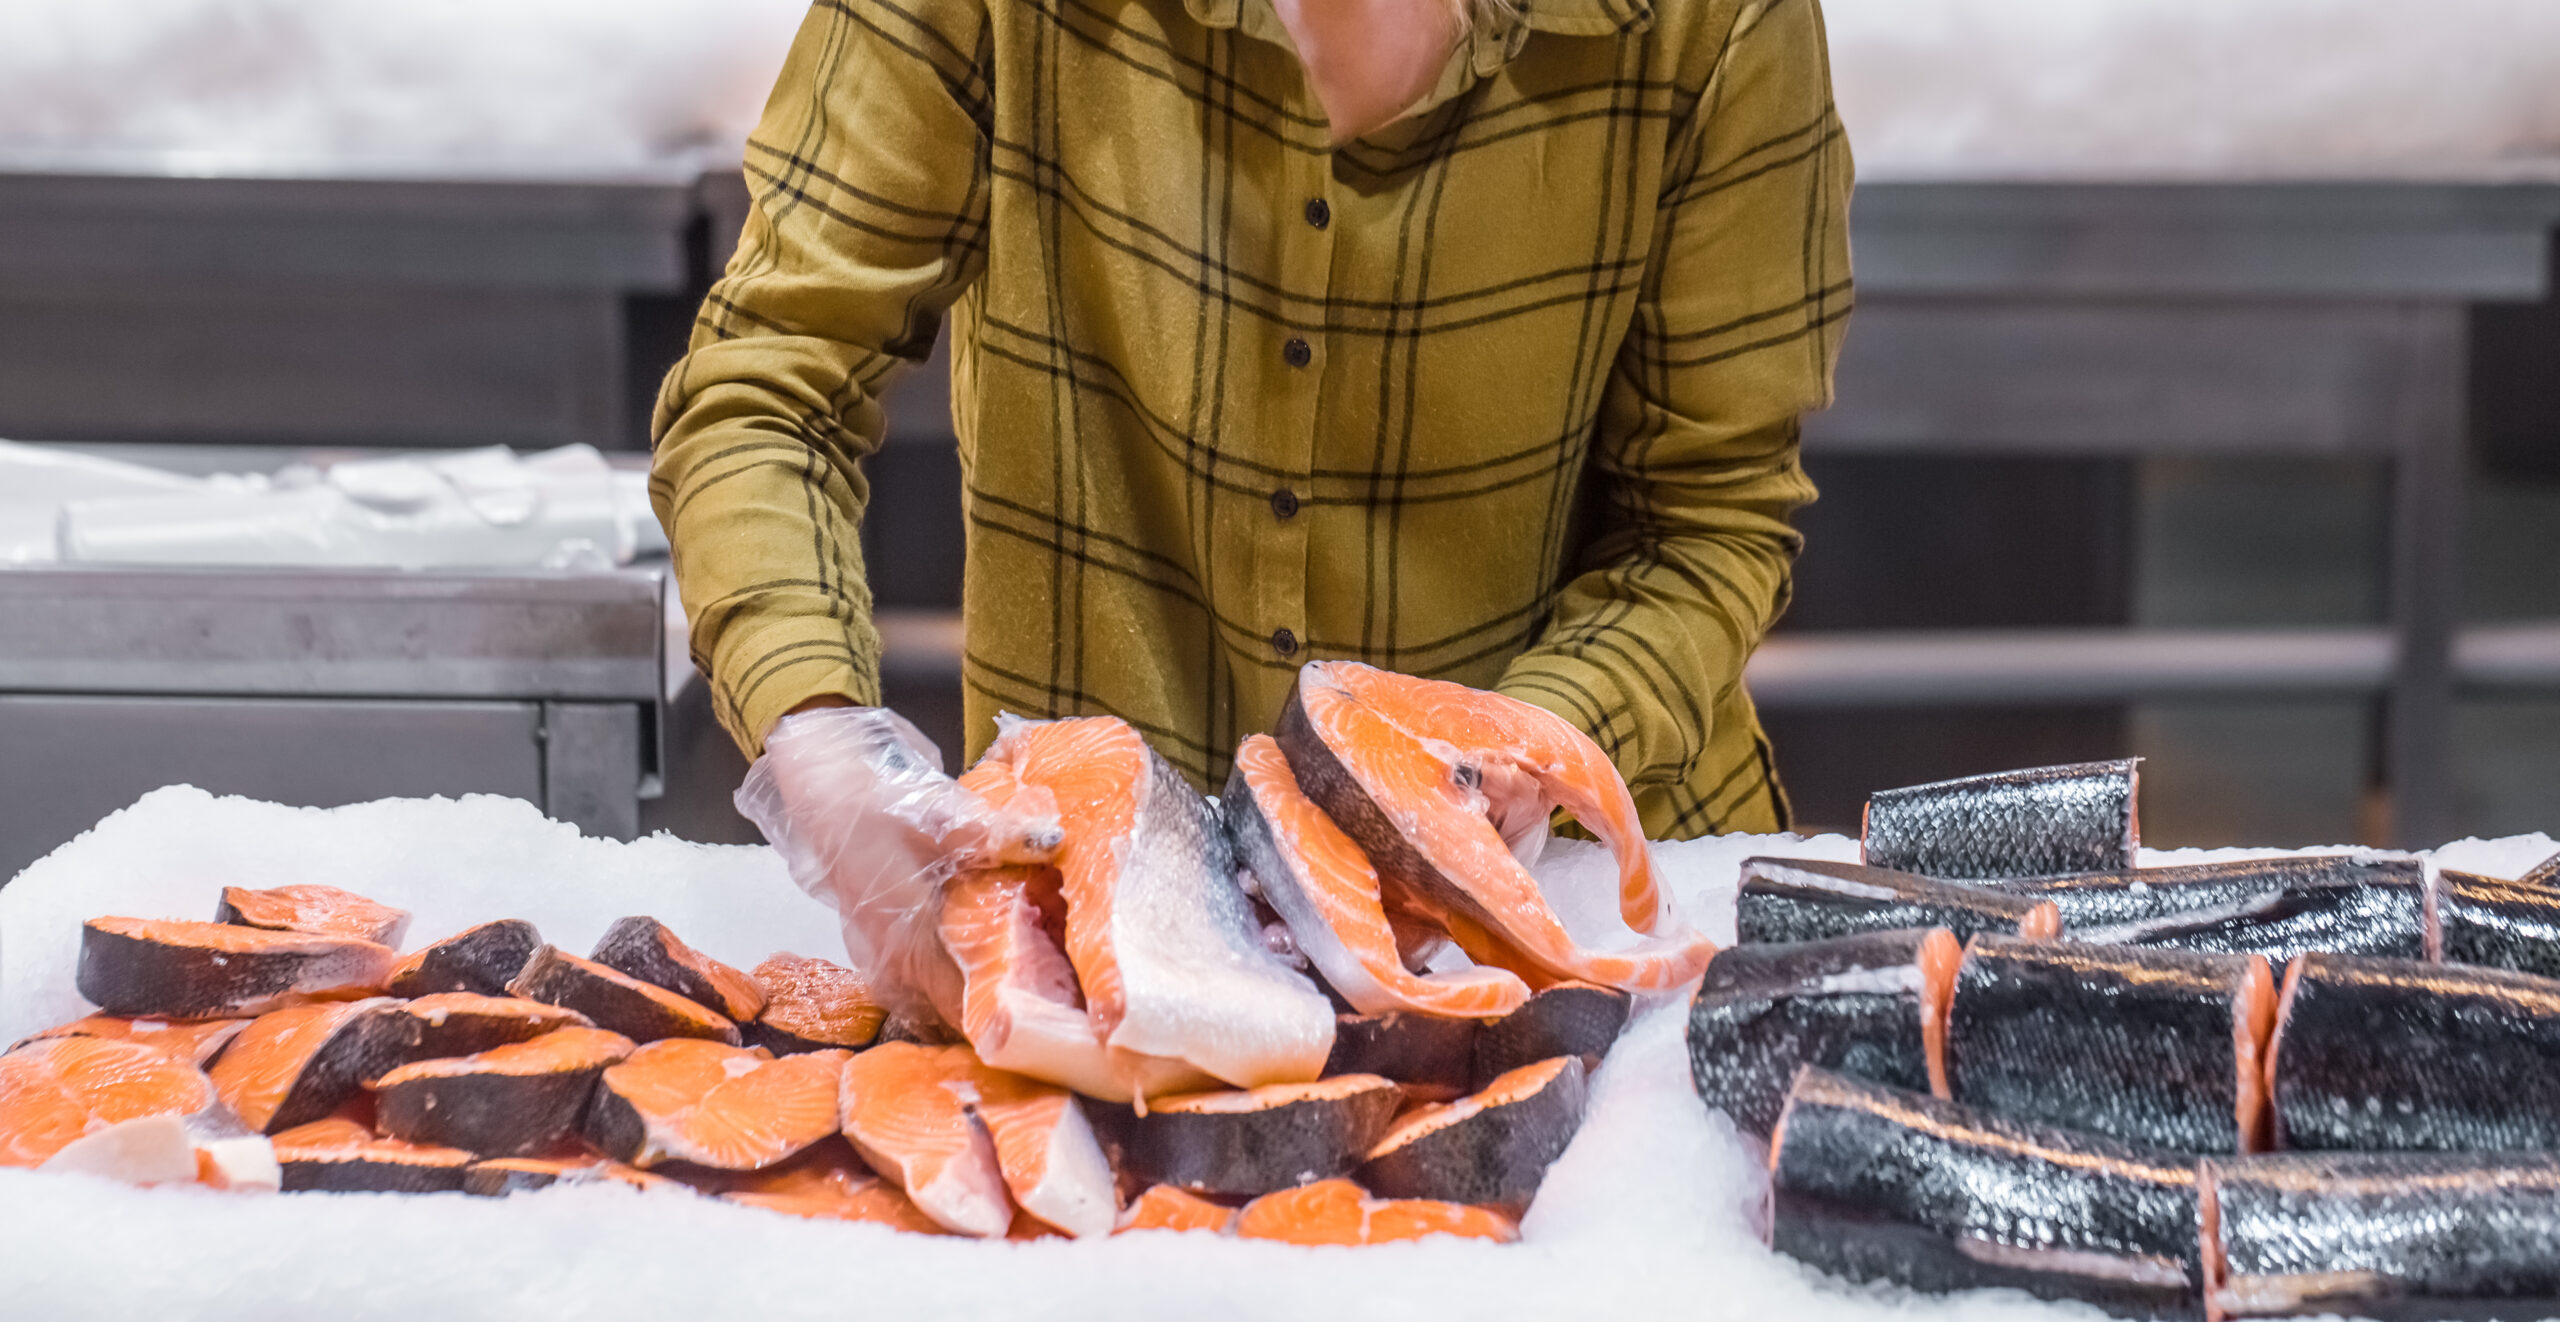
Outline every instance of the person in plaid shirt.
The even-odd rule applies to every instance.
[[[993,738],[993,715],[1117,714],[1205,788],[1222,782],[1236,741],[1273,723],[1303,661],[1339,657],[1505,692],[1570,718],[1610,752],[1656,837],[1784,827],[1788,810],[1741,674],[1789,591],[1794,509],[1814,496],[1797,460],[1799,416],[1825,404],[1852,297],[1845,226],[1853,164],[1833,103],[1818,0],[1422,0],[818,0],[744,158],[755,206],[657,407],[654,495],[722,722],[752,756],[778,718],[811,705],[876,703],[879,648],[857,538],[886,383],[927,353],[949,313],[968,540],[964,596],[968,757]]]

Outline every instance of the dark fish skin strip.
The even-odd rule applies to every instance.
[[[1931,1090],[1919,957],[1929,929],[1852,935],[1815,942],[1734,946],[1717,953],[1692,1004],[1687,1035],[1693,1083],[1707,1106],[1724,1111],[1741,1130],[1766,1137],[1777,1122],[1800,1066],[1811,1065],[1914,1091]]]
[[[2313,953],[2292,965],[2270,1054],[2278,1147],[2323,1151],[2560,1151],[2560,1048],[2560,981],[2504,970]]]
[[[2195,1153],[2234,1153],[2255,1148],[2255,1134],[2242,1134],[2238,1117],[2242,1089],[2257,1092],[2257,1060],[2240,1061],[2235,1044],[2236,1017],[2248,1011],[2250,981],[2264,976],[2255,957],[2069,943],[2035,943],[1987,935],[1972,942],[1956,975],[1948,1022],[1946,1071],[1952,1099],[2024,1121],[2056,1125],[2159,1149]]]
[[[2435,902],[2444,961],[2477,966],[2507,969],[2549,977],[2560,976],[2560,883],[2526,880],[2506,881],[2448,869],[2440,873]]]
[[[2526,1153],[2281,1153],[2203,1162],[2201,1177],[2218,1247],[2209,1296],[2220,1317],[2251,1317],[2338,1314],[2387,1320],[2492,1319],[2514,1322],[2560,1316],[2560,1158]]]
[[[2102,944],[2150,945],[2218,953],[2255,953],[2282,962],[2314,950],[2418,959],[2429,955],[2427,886],[2422,863],[2413,858],[2357,856],[2292,856],[2280,858],[2108,871],[1993,882],[1992,887],[2014,895],[2053,900],[2071,940]]]
[[[1863,835],[1865,863],[1946,880],[2024,877],[2131,867],[2139,838],[2135,815],[2138,758],[2001,772],[1875,793],[1868,801]]]
[[[1779,1252],[1854,1282],[1885,1281],[1928,1293],[2007,1287],[2048,1299],[2082,1301],[2127,1318],[2190,1319],[2201,1314],[2199,1216],[2194,1161],[2075,1132],[2038,1126],[1808,1067],[1794,1085],[1772,1155],[1772,1244]]]
[[[2042,900],[1934,880],[1912,873],[1837,861],[1758,857],[1743,861],[1737,907],[1738,940],[1743,943],[1811,941],[1859,933],[1925,927],[1946,927],[1961,942],[1982,931],[2014,933],[2037,912]]]
[[[2560,886],[2560,853],[2555,853],[2519,878],[2523,883],[2548,886]]]

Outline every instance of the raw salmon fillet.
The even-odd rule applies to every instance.
[[[1050,932],[1037,893],[1056,895],[1063,884],[1054,868],[1008,867],[961,874],[948,887],[938,925],[942,942],[961,974],[962,998],[951,1018],[985,1063],[1113,1102],[1214,1086],[1206,1075],[1182,1062],[1110,1050],[1087,1009],[1072,966]]]
[[[1150,1187],[1131,1203],[1122,1216],[1116,1234],[1149,1230],[1226,1232],[1235,1220],[1237,1210],[1169,1185],[1159,1184]]]
[[[214,1085],[191,1064],[151,1047],[98,1037],[76,1036],[37,1041],[0,1057],[0,1166],[35,1167],[78,1139],[123,1123],[155,1116],[194,1116],[215,1102]]]
[[[414,1052],[418,1058],[465,1056],[513,1043],[528,1041],[564,1028],[593,1028],[586,1016],[567,1008],[519,998],[452,992],[422,996],[404,1003],[401,1009],[420,1024],[420,1039]]]
[[[1518,1239],[1517,1225],[1498,1211],[1445,1202],[1409,1199],[1375,1200],[1348,1179],[1330,1179],[1258,1197],[1237,1215],[1234,1232],[1240,1238],[1273,1240],[1300,1245],[1368,1245],[1444,1235],[1508,1242]]]
[[[1313,985],[1269,950],[1236,873],[1231,845],[1208,803],[1127,724],[1115,718],[1007,723],[981,763],[985,776],[1049,791],[1067,838],[1058,859],[1066,906],[1064,944],[1096,1028],[1113,1051],[1182,1060],[1238,1088],[1317,1078],[1331,1045],[1334,1011]]]
[[[544,1151],[578,1129],[601,1072],[631,1055],[635,1045],[619,1034],[589,1027],[565,1027],[533,1039],[505,1044],[468,1056],[423,1060],[396,1068],[369,1085],[377,1098],[377,1127],[388,1136],[421,1144],[462,1148],[487,1157],[523,1157]]]
[[[654,918],[638,916],[621,918],[608,928],[590,955],[595,962],[708,1007],[739,1023],[751,1021],[765,1008],[764,992],[748,975],[692,948]]]
[[[643,1046],[603,1072],[586,1120],[585,1135],[601,1152],[645,1169],[676,1160],[721,1170],[752,1170],[777,1164],[838,1130],[838,1083],[844,1052],[815,1052],[775,1059],[766,1051],[692,1038],[670,1038]]]
[[[1548,974],[1634,991],[1668,990],[1698,976],[1716,949],[1704,936],[1686,928],[1662,931],[1664,904],[1640,822],[1624,782],[1595,743],[1560,717],[1515,699],[1446,682],[1417,679],[1350,662],[1316,661],[1305,665],[1280,720],[1276,738],[1302,789],[1365,850],[1386,881],[1486,929]],[[1568,811],[1612,850],[1618,865],[1617,910],[1634,941],[1599,950],[1577,940],[1519,856],[1543,843],[1546,818],[1558,806]]]
[[[477,925],[403,957],[387,976],[386,991],[396,996],[421,997],[436,993],[459,992],[500,995],[543,944],[537,929],[530,923],[511,919]]]
[[[1278,744],[1267,735],[1253,735],[1239,745],[1223,803],[1238,855],[1254,876],[1260,893],[1287,925],[1298,946],[1328,983],[1360,1013],[1414,1012],[1452,1017],[1491,1018],[1508,1014],[1527,1001],[1530,988],[1516,975],[1498,968],[1473,967],[1443,974],[1421,974],[1407,968],[1397,933],[1384,907],[1380,878],[1367,856],[1300,788]]]
[[[424,1193],[460,1191],[473,1160],[471,1153],[457,1149],[418,1145],[377,1136],[359,1122],[343,1117],[329,1117],[275,1134],[272,1145],[285,1192],[383,1192]]]
[[[347,937],[397,948],[411,920],[408,913],[343,890],[323,885],[292,885],[262,890],[239,887],[224,887],[215,917],[216,922],[262,929]]]
[[[81,993],[110,1014],[185,1018],[251,1015],[316,998],[369,995],[381,989],[398,956],[385,945],[348,937],[273,931],[227,924],[103,917],[85,923],[75,983]]]
[[[103,1015],[93,1015],[33,1034],[19,1044],[62,1037],[89,1037],[125,1041],[156,1048],[202,1069],[211,1064],[250,1021],[246,1018],[179,1020]]]
[[[209,1073],[224,1102],[250,1128],[271,1135],[321,1119],[360,1092],[362,1081],[378,1077],[407,1060],[419,1040],[419,1025],[395,999],[376,998],[357,1002],[334,1002],[287,1008],[264,1015],[245,1028]]]
[[[866,980],[856,971],[825,960],[778,952],[757,966],[750,975],[764,997],[764,1011],[754,1023],[740,1026],[750,1045],[761,1045],[779,1055],[834,1048],[858,1050],[877,1040],[886,1018],[886,1009],[874,1000]]]
[[[976,1111],[982,1065],[970,1048],[888,1043],[854,1056],[843,1065],[841,1130],[872,1168],[897,1182],[920,1209],[940,1225],[955,1232],[987,1238],[1002,1237],[1012,1224],[1013,1205],[995,1143]]]
[[[535,952],[505,988],[510,995],[576,1010],[596,1025],[643,1043],[678,1037],[711,1040],[737,1047],[742,1040],[734,1021],[693,1000],[601,964],[544,945]]]
[[[1022,1212],[1073,1237],[1105,1236],[1113,1231],[1119,1212],[1115,1172],[1081,1106],[1068,1090],[981,1065],[974,1077],[977,1113],[991,1137],[1009,1193]]]

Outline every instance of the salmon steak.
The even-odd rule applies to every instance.
[[[2288,965],[2267,1060],[2278,1148],[2326,1151],[2560,1151],[2560,1094],[2548,1083],[2560,1069],[2560,981],[2507,970],[2314,952]]]
[[[762,1046],[779,1056],[828,1049],[861,1050],[879,1038],[887,1013],[873,998],[866,979],[856,971],[824,960],[779,952],[758,965],[750,975],[764,998],[762,1012],[754,1022],[740,1025],[747,1045]]]
[[[401,1010],[419,1023],[420,1038],[413,1054],[419,1058],[466,1056],[508,1044],[528,1041],[563,1028],[593,1028],[585,1016],[567,1008],[519,998],[455,992],[422,996],[405,1002]]]
[[[1128,1233],[1148,1230],[1226,1232],[1232,1227],[1237,1213],[1236,1209],[1171,1186],[1158,1184],[1148,1188],[1132,1201],[1121,1217],[1115,1233]]]
[[[109,1014],[177,1018],[245,1017],[308,999],[376,994],[382,987],[398,955],[387,946],[351,937],[273,931],[227,924],[101,916],[84,925],[76,978],[78,991]]]
[[[1984,934],[1969,944],[1955,978],[1945,1033],[1947,1095],[1954,1100],[2028,1122],[2056,1125],[2163,1150],[2208,1154],[2246,1153],[2265,1146],[2264,1050],[2277,1009],[2268,963],[2263,957],[2063,942],[2038,943]]]
[[[986,1064],[1110,1101],[1211,1087],[1215,1081],[1184,1062],[1111,1049],[1086,1006],[1075,972],[1051,928],[1064,925],[1063,879],[1055,868],[1025,866],[977,870],[952,879],[937,924],[942,943],[961,973],[961,1001],[950,1017]]]
[[[691,1038],[670,1038],[643,1046],[603,1071],[587,1111],[584,1135],[599,1152],[646,1170],[672,1161],[729,1171],[753,1170],[777,1164],[836,1132],[839,1114],[838,1091],[843,1052],[814,1052],[776,1059],[762,1050]]]
[[[1484,1025],[1476,1038],[1471,1089],[1484,1088],[1496,1077],[1526,1065],[1566,1055],[1580,1058],[1587,1072],[1596,1071],[1624,1028],[1631,1011],[1631,998],[1624,992],[1587,983],[1564,982],[1540,989],[1526,1004],[1509,1015]]]
[[[102,1037],[66,1036],[31,1043],[0,1056],[0,1166],[36,1167],[81,1139],[133,1121],[160,1116],[191,1117],[206,1111],[217,1100],[213,1084],[192,1064],[152,1047]]]
[[[1799,1070],[1813,1065],[1891,1086],[1945,1095],[1945,1017],[1963,950],[1947,930],[1934,928],[1856,934],[1815,941],[1739,945],[1718,953],[1690,1007],[1687,1037],[1693,1084],[1707,1106],[1723,1111],[1739,1130],[1766,1138],[1774,1128]]]
[[[267,889],[224,887],[213,921],[262,929],[345,937],[398,948],[411,919],[408,913],[337,888],[321,885],[292,885]]]
[[[579,958],[547,945],[537,950],[505,989],[509,995],[569,1009],[584,1015],[593,1024],[645,1044],[671,1038],[699,1038],[738,1047],[742,1039],[734,1021],[695,1001],[590,960]]]
[[[1421,1239],[1441,1235],[1506,1243],[1518,1240],[1517,1223],[1497,1210],[1429,1200],[1374,1199],[1349,1179],[1327,1179],[1268,1194],[1247,1204],[1234,1220],[1235,1236],[1309,1246],[1359,1246]]]
[[[32,1042],[61,1037],[89,1037],[131,1042],[155,1048],[202,1069],[210,1065],[249,1022],[248,1018],[178,1020],[107,1015],[93,1015],[33,1034],[10,1049]]]
[[[1547,974],[1628,990],[1667,990],[1698,976],[1716,948],[1704,936],[1686,928],[1665,928],[1663,897],[1633,800],[1613,765],[1587,736],[1557,715],[1514,699],[1450,683],[1412,678],[1352,662],[1314,661],[1303,666],[1274,734],[1301,789],[1366,853],[1385,883],[1490,932]],[[1521,859],[1543,841],[1549,814],[1564,808],[1610,848],[1618,864],[1617,929],[1603,949],[1579,940]]]
[[[916,1207],[896,1185],[876,1177],[843,1141],[837,1140],[819,1145],[783,1164],[729,1181],[716,1196],[725,1201],[811,1219],[865,1222],[913,1233],[944,1235],[946,1230]]]
[[[2144,945],[2222,953],[2259,954],[2280,962],[2314,950],[2412,959],[2431,958],[2436,945],[2425,865],[2414,857],[2312,855],[2129,869],[1996,881],[1987,885],[2012,895],[2054,901],[2072,940],[2095,944]]]
[[[246,1027],[208,1073],[226,1105],[251,1129],[271,1135],[320,1120],[361,1093],[364,1081],[383,1075],[410,1059],[419,1040],[420,1026],[396,999],[377,998],[360,1001],[319,1003],[269,1012]]]
[[[1095,1028],[1112,1052],[1182,1061],[1233,1087],[1313,1080],[1330,1050],[1335,1010],[1311,982],[1272,952],[1237,874],[1231,842],[1210,805],[1126,723],[1115,718],[1008,722],[972,776],[1050,794],[1066,837],[1058,859],[1065,908],[1063,944]],[[1143,1062],[1130,1063],[1123,1077],[1145,1073]]]
[[[544,943],[533,924],[511,918],[478,925],[401,958],[389,976],[385,989],[395,996],[415,998],[438,993],[463,992],[494,996],[505,994],[508,985]]]
[[[1381,1076],[1399,1085],[1409,1100],[1425,1102],[1451,1101],[1473,1090],[1478,1038],[1482,1026],[1476,1019],[1435,1017],[1408,1013],[1338,1016],[1334,1046],[1324,1071],[1326,1077],[1363,1074]]]
[[[983,1066],[974,1077],[977,1115],[989,1133],[1008,1191],[1019,1212],[1067,1235],[1079,1238],[1111,1234],[1119,1215],[1116,1175],[1078,1098],[1065,1089]]]
[[[473,1159],[470,1153],[457,1149],[417,1145],[376,1135],[357,1120],[329,1117],[283,1131],[273,1137],[273,1151],[281,1172],[283,1192],[369,1192],[432,1193],[461,1191]]]
[[[1560,1157],[1582,1124],[1587,1095],[1583,1067],[1578,1057],[1561,1056],[1506,1073],[1477,1093],[1453,1103],[1424,1106],[1404,1116],[1369,1153],[1354,1177],[1369,1189],[1384,1196],[1496,1207],[1514,1216],[1525,1213],[1553,1162]]]
[[[1358,1012],[1373,1014],[1401,1011],[1455,1017],[1490,1018],[1508,1014],[1528,999],[1529,987],[1516,975],[1504,969],[1472,966],[1440,974],[1408,969],[1402,944],[1386,910],[1381,880],[1366,854],[1300,788],[1278,744],[1267,735],[1254,735],[1240,743],[1222,803],[1237,857],[1319,975]]]
[[[2560,883],[2522,879],[2510,881],[2444,868],[2434,897],[2443,961],[2504,969],[2547,977],[2560,976]]]
[[[653,917],[637,916],[619,919],[606,930],[589,957],[597,963],[710,1008],[737,1023],[752,1021],[765,1007],[765,995],[756,982],[745,973],[693,949]]]
[[[1270,1085],[1254,1090],[1189,1094],[1163,1098],[1142,1116],[1122,1108],[1096,1108],[1108,1141],[1120,1150],[1122,1170],[1141,1180],[1214,1196],[1252,1197],[1312,1180],[1349,1174],[1386,1132],[1403,1100],[1398,1085],[1374,1075],[1349,1075],[1302,1084]]]
[[[461,1148],[483,1157],[526,1157],[546,1150],[577,1130],[602,1072],[632,1054],[635,1045],[619,1034],[587,1027],[565,1027],[543,1035],[465,1056],[422,1060],[392,1070],[371,1084],[376,1100],[376,1128],[385,1136],[422,1145]]]
[[[1004,1237],[1013,1223],[1014,1207],[999,1152],[978,1107],[984,1066],[970,1048],[887,1043],[851,1057],[842,1068],[840,1129],[864,1160],[884,1177],[895,1181],[926,1216],[949,1231],[984,1238]]]

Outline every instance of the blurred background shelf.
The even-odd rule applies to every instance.
[[[2560,187],[2530,181],[2359,183],[1866,183],[1854,208],[1860,303],[1840,369],[1838,406],[1808,422],[1805,454],[1825,498],[1807,511],[1797,601],[1753,673],[1801,819],[1812,827],[1850,825],[1867,789],[2000,766],[2134,753],[2148,755],[2146,836],[2163,843],[2409,840],[2544,828],[2560,795],[2560,695],[2546,622],[2560,619],[2560,310],[2552,282]],[[735,174],[673,168],[561,179],[206,179],[126,174],[0,173],[0,436],[207,446],[644,445],[648,404],[738,226],[745,196]],[[883,618],[888,698],[956,754],[960,480],[940,355],[894,385],[864,541]],[[666,796],[637,803],[630,828],[752,839],[725,804],[740,767],[697,684],[668,682],[658,716]]]

